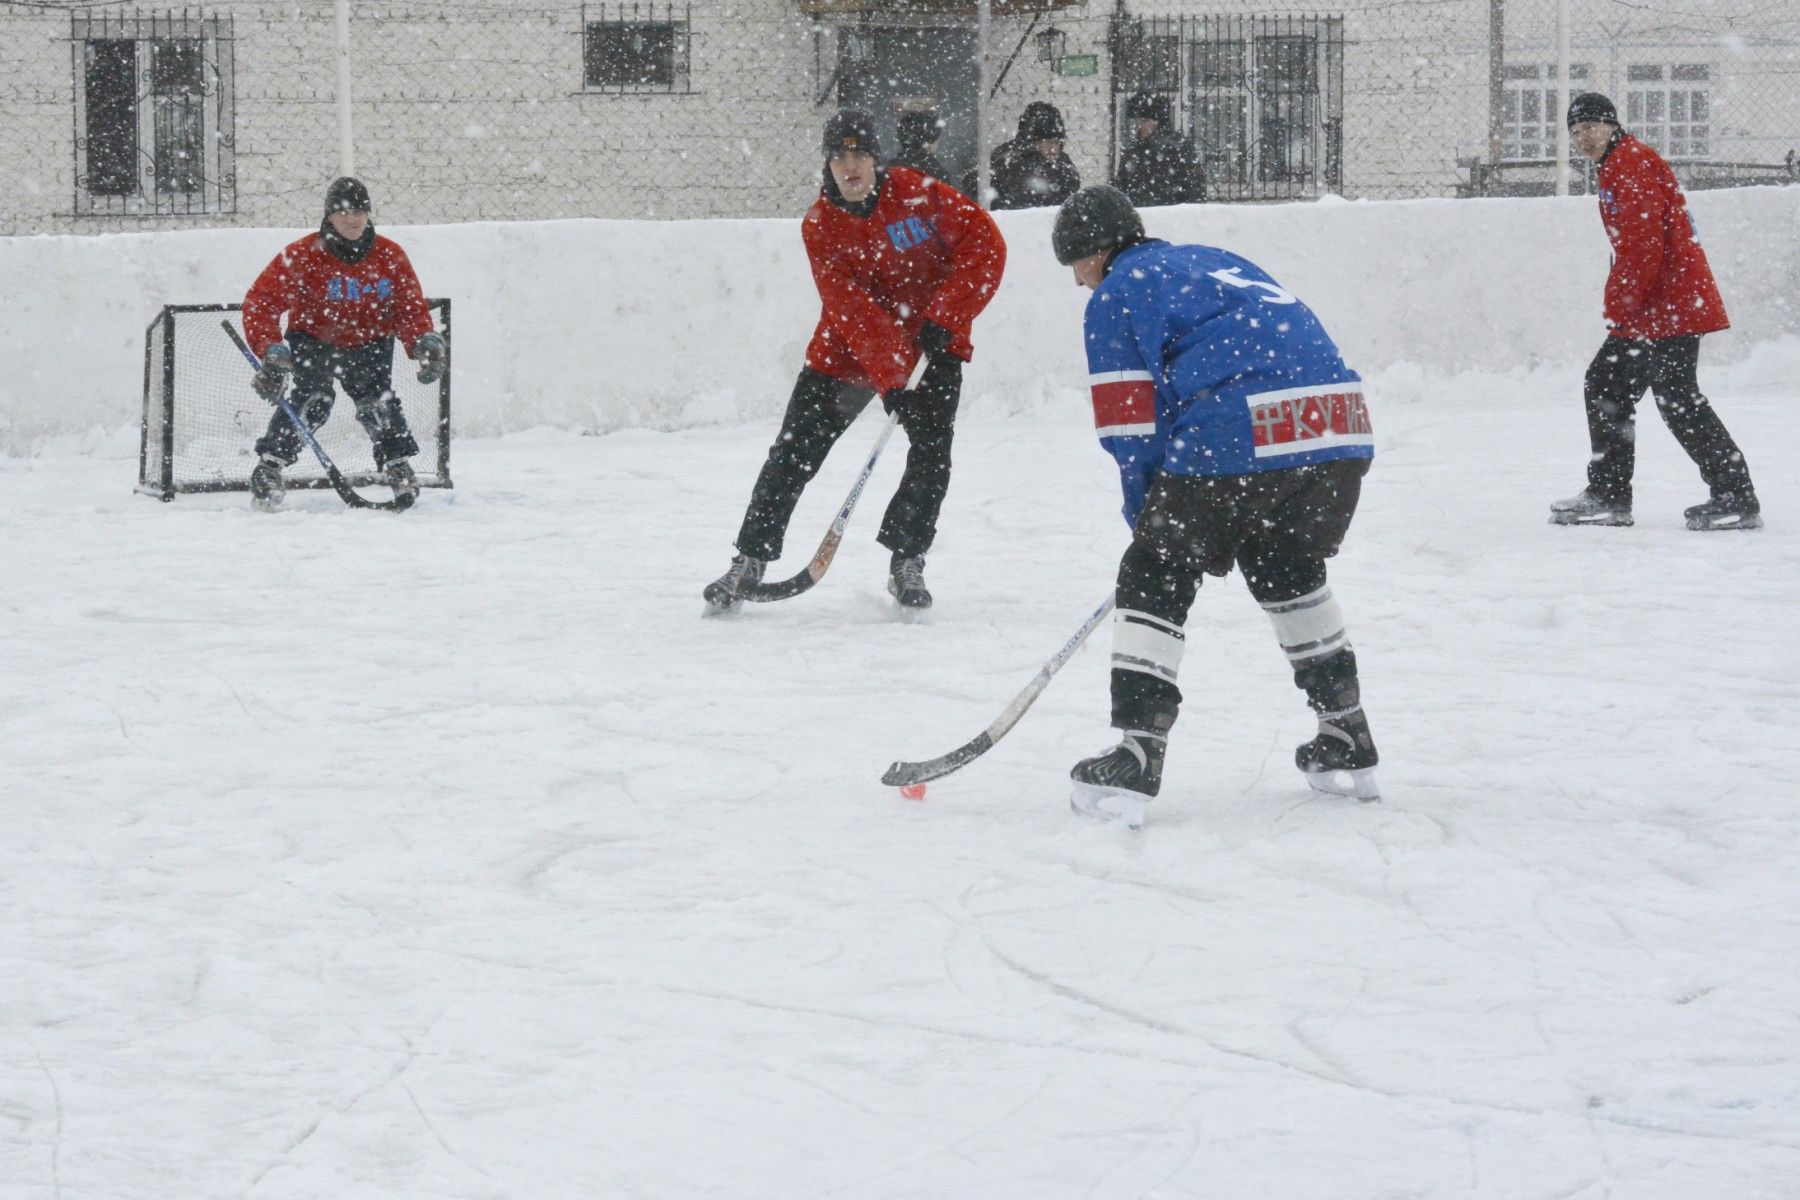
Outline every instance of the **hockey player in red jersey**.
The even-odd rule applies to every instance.
[[[1709,487],[1710,499],[1685,511],[1690,530],[1758,529],[1761,511],[1743,455],[1696,382],[1700,336],[1729,327],[1725,309],[1678,182],[1668,164],[1651,147],[1621,130],[1612,101],[1597,93],[1584,93],[1571,100],[1567,120],[1574,146],[1598,165],[1596,180],[1601,219],[1615,255],[1605,288],[1605,317],[1610,334],[1587,370],[1584,390],[1591,444],[1587,489],[1551,506],[1551,522],[1562,525],[1631,525],[1635,442],[1635,408],[1647,387],[1654,393],[1658,411]]]
[[[820,196],[803,219],[802,235],[823,308],[777,437],[759,474],[735,543],[737,553],[726,573],[702,591],[710,612],[735,610],[743,588],[760,583],[766,563],[780,556],[788,523],[802,492],[840,436],[878,393],[906,431],[910,445],[904,473],[876,538],[891,551],[889,591],[908,610],[930,607],[922,571],[949,481],[954,423],[960,396],[962,365],[971,357],[970,326],[998,289],[1005,262],[1005,242],[990,216],[959,191],[908,166],[879,167],[879,146],[872,120],[862,113],[844,109],[828,120],[823,137],[825,168]],[[926,366],[916,387],[907,385],[922,356]]]
[[[313,430],[324,424],[334,405],[334,383],[341,383],[373,444],[374,458],[398,496],[419,491],[409,459],[419,451],[392,385],[393,347],[397,338],[419,366],[417,377],[422,384],[437,381],[447,368],[447,345],[434,328],[421,287],[405,252],[394,242],[375,233],[368,189],[359,179],[343,177],[329,185],[320,229],[286,246],[256,279],[245,298],[242,315],[245,340],[263,364],[254,381],[258,392],[273,405],[292,377],[292,406]],[[285,413],[277,410],[255,447],[259,460],[250,477],[253,504],[266,511],[278,507],[284,494],[281,472],[298,458],[302,439]]]

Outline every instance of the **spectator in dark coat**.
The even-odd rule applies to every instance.
[[[990,160],[991,210],[1057,206],[1081,188],[1080,176],[1064,149],[1066,131],[1061,112],[1053,105],[1042,101],[1029,104],[1020,118],[1017,136],[993,150]]]
[[[936,109],[903,111],[898,120],[899,152],[889,163],[910,167],[946,183],[951,182],[945,166],[935,153],[935,148],[944,131],[944,125]]]
[[[1193,203],[1205,200],[1204,177],[1191,146],[1173,126],[1168,97],[1140,91],[1127,101],[1126,116],[1132,121],[1135,140],[1121,158],[1115,184],[1139,207]]]

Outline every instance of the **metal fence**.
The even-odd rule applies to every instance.
[[[1067,120],[1066,147],[1086,182],[1109,180],[1138,132],[1124,110],[1142,92],[1167,100],[1175,132],[1202,165],[1210,201],[1253,202],[1335,195],[1378,198],[1548,193],[1555,177],[1557,33],[1553,0],[1352,0],[1305,14],[1260,9],[1248,0],[1158,0],[1156,7],[1046,0],[998,3],[986,46],[977,46],[972,0],[524,0],[360,0],[347,6],[351,155],[388,222],[630,217],[793,216],[818,185],[817,128],[839,102],[867,104],[890,139],[901,111],[935,106],[947,119],[939,156],[958,177],[1003,139],[1027,102],[1052,101]],[[340,28],[335,0],[216,0],[173,11],[130,4],[0,0],[0,233],[90,231],[216,224],[290,225],[311,218],[323,185],[345,162],[338,124]],[[1627,126],[1664,152],[1691,187],[1792,180],[1800,141],[1800,31],[1789,5],[1756,0],[1571,0],[1571,87],[1611,94]],[[989,94],[978,95],[977,52],[984,56]],[[987,117],[987,145],[976,145],[976,112]],[[1565,167],[1578,191],[1585,175],[1579,162]]]

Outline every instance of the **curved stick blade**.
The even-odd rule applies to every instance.
[[[893,762],[882,777],[881,783],[888,786],[903,786],[931,781],[953,773],[988,751],[993,745],[993,738],[985,731],[975,738],[947,754],[931,760],[916,762]]]

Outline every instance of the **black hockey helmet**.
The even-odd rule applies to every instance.
[[[351,211],[372,212],[372,207],[368,188],[363,182],[353,177],[345,176],[335,180],[329,185],[325,198],[325,212],[327,216],[339,212]]]
[[[901,113],[898,120],[898,137],[903,150],[928,146],[940,140],[944,132],[944,124],[936,109],[915,109]]]
[[[1083,188],[1072,195],[1063,203],[1055,221],[1052,237],[1053,248],[1059,263],[1066,266],[1093,254],[1145,240],[1145,230],[1140,216],[1129,198],[1116,188],[1102,185]]]
[[[866,113],[851,109],[841,109],[828,120],[824,128],[822,140],[822,153],[827,160],[835,153],[843,151],[860,151],[880,159],[880,146],[873,119]]]

